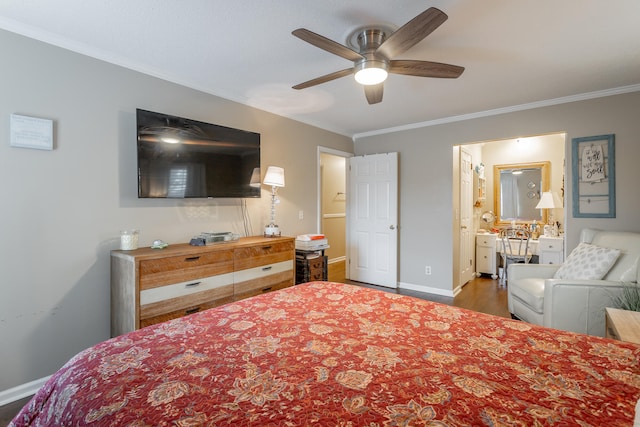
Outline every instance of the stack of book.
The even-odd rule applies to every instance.
[[[304,234],[296,237],[295,245],[297,250],[312,251],[327,249],[329,247],[328,242],[326,238],[323,234]]]

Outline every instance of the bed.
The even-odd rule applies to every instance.
[[[115,337],[79,353],[56,372],[14,419],[9,426],[67,426],[90,425],[143,426],[247,425],[266,426],[458,426],[551,425],[612,426],[632,425],[640,390],[640,345],[555,330],[392,293],[342,283],[312,282],[229,304]]]

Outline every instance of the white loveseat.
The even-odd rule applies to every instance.
[[[566,278],[558,279],[552,278],[561,265],[517,264],[510,264],[508,272],[508,307],[511,314],[524,321],[553,328],[601,336],[605,336],[605,307],[612,307],[612,299],[621,293],[625,283],[638,282],[639,275],[638,262],[640,255],[640,233],[584,229],[581,234],[581,241],[599,247],[620,249],[620,254],[615,262],[601,280],[570,279]]]

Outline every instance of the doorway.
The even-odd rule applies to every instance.
[[[347,208],[348,196],[347,192],[348,184],[347,171],[348,159],[354,154],[323,147],[318,147],[318,200],[317,204],[318,210],[317,216],[318,220],[317,228],[318,232],[324,234],[330,246],[325,252],[330,268],[335,264],[342,264],[340,270],[344,269],[347,259]],[[346,278],[348,278],[348,269],[346,269]]]
[[[473,209],[471,225],[472,237],[479,230],[488,230],[494,225],[480,221],[485,212],[494,212],[496,200],[494,196],[496,185],[493,178],[493,170],[495,165],[549,161],[551,166],[550,190],[556,192],[564,201],[564,182],[566,170],[565,160],[566,142],[566,133],[556,133],[545,135],[471,143],[453,147],[453,153],[454,163],[457,163],[459,154],[462,148],[471,153],[471,161],[473,173]],[[456,286],[454,294],[466,283],[459,283],[455,279],[460,277],[461,266],[460,261],[462,249],[460,245],[461,238],[459,225],[460,215],[460,207],[461,178],[457,166],[454,175],[454,211],[458,214],[453,229],[454,255],[454,282]],[[566,221],[564,208],[557,208],[553,213],[554,217],[560,219],[561,227]],[[475,238],[471,238],[468,249],[472,252],[473,268],[478,277],[475,260]]]

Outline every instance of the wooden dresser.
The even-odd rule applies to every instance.
[[[192,246],[188,244],[175,244],[163,249],[143,248],[131,251],[115,250],[111,252],[111,336],[116,336],[137,329],[255,295],[294,285],[294,268],[295,246],[293,238],[283,237],[276,238],[248,237],[236,241],[203,246]]]

